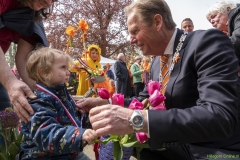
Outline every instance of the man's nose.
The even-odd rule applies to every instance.
[[[135,39],[137,38],[131,37],[130,38],[130,44],[132,44],[136,43],[137,40]]]
[[[214,19],[211,19],[210,22],[212,25],[216,22],[215,21]]]

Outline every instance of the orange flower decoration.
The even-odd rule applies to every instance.
[[[174,60],[174,63],[177,63],[180,58],[180,56],[178,54]]]
[[[74,37],[76,33],[75,28],[72,26],[68,26],[66,30],[66,34],[70,36],[70,37]]]
[[[78,30],[83,30],[84,32],[85,33],[86,33],[89,27],[86,21],[82,19],[82,20],[79,21],[78,26]]]

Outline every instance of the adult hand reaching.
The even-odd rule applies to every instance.
[[[133,133],[133,129],[130,125],[129,120],[133,112],[133,110],[122,107],[115,105],[102,105],[104,106],[99,106],[91,109],[90,112],[89,116],[92,127],[96,132],[98,136],[106,135],[110,134],[115,135],[122,135],[126,134]]]
[[[99,97],[95,98],[84,98],[78,101],[77,100],[76,106],[78,111],[82,111],[83,110],[87,112],[88,112],[93,108],[97,106],[108,104],[108,101],[103,99]]]
[[[12,80],[9,84],[10,87],[7,87],[7,89],[9,96],[11,102],[14,107],[15,112],[16,112],[20,119],[26,123],[30,120],[30,115],[34,114],[34,112],[32,108],[28,102],[27,98],[34,99],[37,97],[25,83],[21,81],[16,79],[17,80]]]

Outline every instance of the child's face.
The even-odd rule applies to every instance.
[[[93,61],[97,60],[99,55],[97,50],[94,49],[90,51],[90,53],[92,60],[95,60]]]
[[[50,85],[53,86],[59,85],[59,84],[68,82],[70,74],[70,72],[68,70],[68,62],[66,58],[67,57],[61,56],[56,56],[56,59],[55,57],[54,62],[52,66],[52,77],[50,81]]]
[[[111,86],[115,86],[114,81],[112,81],[110,82]]]

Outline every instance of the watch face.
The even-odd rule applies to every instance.
[[[143,124],[143,120],[141,116],[135,116],[133,119],[133,124],[136,126],[141,126]]]

